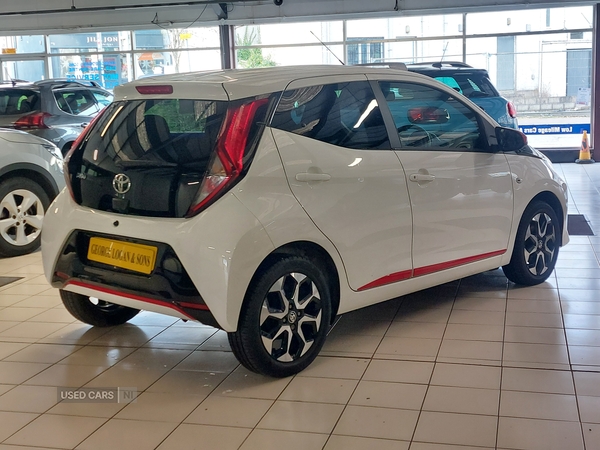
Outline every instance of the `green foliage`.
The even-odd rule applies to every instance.
[[[266,67],[271,67],[277,64],[268,56],[264,56],[261,48],[253,47],[255,48],[240,48],[237,52],[237,59],[239,66],[243,68]],[[251,27],[244,27],[244,33],[241,37],[236,34],[235,43],[236,47],[248,47],[261,43],[260,30],[259,28]]]

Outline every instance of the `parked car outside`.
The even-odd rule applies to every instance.
[[[428,77],[407,71],[353,66],[304,66],[178,74],[140,80],[115,88],[116,99],[88,128],[66,158],[68,189],[61,192],[45,220],[42,247],[45,277],[59,291],[65,307],[79,320],[99,327],[123,324],[144,309],[216,326],[226,331],[234,354],[250,370],[277,377],[292,375],[307,367],[320,351],[334,316],[402,295],[502,266],[509,280],[526,285],[540,284],[552,274],[560,246],[567,244],[567,187],[546,157],[528,145],[524,134],[501,126],[456,91]]]
[[[62,163],[63,159],[60,150],[51,142],[21,131],[0,128],[0,256],[7,257],[27,254],[39,248],[41,239],[42,221],[50,203],[65,185]]]
[[[51,79],[31,83],[19,81],[4,83],[0,84],[0,126],[22,130],[49,140],[59,147],[64,154],[68,151],[75,140],[95,115],[112,101],[113,95],[95,82],[76,82],[63,79]]]
[[[500,94],[490,80],[488,72],[484,69],[475,68],[462,62],[422,62],[424,63],[407,64],[407,70],[431,77],[447,85],[464,95],[483,109],[502,126],[518,129],[517,111],[514,105]]]

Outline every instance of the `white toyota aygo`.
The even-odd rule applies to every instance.
[[[467,98],[432,79],[400,69],[335,66],[304,66],[194,73],[147,78],[115,88],[115,101],[91,124],[74,145],[65,163],[68,188],[57,197],[45,217],[42,241],[45,276],[58,289],[65,306],[77,319],[95,326],[113,326],[125,323],[143,309],[212,325],[227,331],[233,353],[247,369],[276,377],[289,376],[307,367],[319,353],[335,316],[402,295],[502,266],[510,281],[530,286],[545,281],[553,271],[560,246],[567,244],[567,187],[545,156],[529,146],[520,131],[502,128]]]

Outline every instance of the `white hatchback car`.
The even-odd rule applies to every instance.
[[[309,66],[208,72],[148,78],[115,88],[116,99],[75,144],[66,162],[69,190],[58,196],[44,221],[43,261],[46,278],[59,290],[66,308],[79,320],[100,327],[125,323],[143,309],[210,324],[227,331],[234,354],[250,370],[277,377],[295,374],[311,363],[321,349],[334,316],[398,296],[502,266],[509,280],[530,286],[545,281],[553,270],[560,246],[566,244],[567,187],[544,156],[529,146],[521,132],[501,127],[466,98],[430,78],[400,69],[333,66]]]

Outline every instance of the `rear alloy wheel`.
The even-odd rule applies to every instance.
[[[29,253],[39,248],[41,239],[42,221],[50,202],[48,196],[41,186],[29,179],[20,177],[9,179],[0,186],[0,255],[7,257],[23,255]]]
[[[320,269],[308,258],[301,256],[291,256],[280,260],[259,276],[250,288],[241,313],[237,331],[228,335],[233,352],[241,363],[248,369],[258,373],[275,377],[285,377],[298,373],[309,365],[317,356],[324,343],[331,318],[331,304],[328,284]]]
[[[99,327],[107,327],[120,325],[125,323],[138,314],[140,310],[119,305],[100,300],[99,299],[63,290],[59,290],[64,307],[77,319],[87,324]]]
[[[509,280],[522,285],[535,285],[543,282],[551,275],[557,260],[560,243],[560,225],[556,214],[552,207],[543,201],[536,201],[528,206],[522,216],[517,233],[511,262],[502,269]]]

